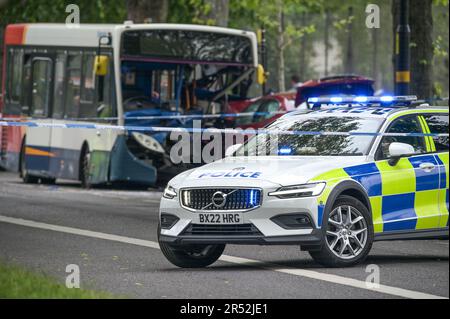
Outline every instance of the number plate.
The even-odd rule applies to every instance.
[[[228,225],[235,224],[243,224],[243,218],[242,214],[236,213],[201,213],[199,214],[198,215],[198,223],[201,224],[207,224],[211,225],[218,224]]]

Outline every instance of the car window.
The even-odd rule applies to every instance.
[[[378,160],[386,159],[390,158],[389,151],[389,146],[395,142],[408,144],[414,147],[416,154],[427,153],[425,139],[424,137],[410,136],[387,136],[382,139],[377,155]],[[386,132],[387,133],[423,133],[421,125],[419,119],[415,116],[406,116],[395,120]]]
[[[269,100],[264,103],[260,105],[259,109],[256,111],[259,113],[267,113],[265,114],[258,114],[254,116],[254,118],[253,122],[260,122],[271,118],[275,115],[270,113],[276,112],[279,110],[280,104],[278,101],[274,100]]]
[[[428,115],[424,116],[432,134],[449,134],[449,115],[434,114],[436,115]],[[449,152],[449,136],[445,137],[433,137],[437,152]]]
[[[261,106],[265,101],[264,99],[260,99],[246,107],[242,113],[251,113],[258,112]],[[246,125],[254,123],[253,116],[243,116],[241,117],[237,117],[236,120],[236,124],[237,126],[242,125]]]

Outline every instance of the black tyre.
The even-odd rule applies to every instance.
[[[314,250],[309,252],[313,259],[320,264],[327,267],[348,267],[353,266],[363,261],[367,256],[371,250],[374,238],[373,223],[369,211],[365,205],[355,198],[348,196],[340,196],[336,201],[331,210],[324,218],[322,228],[324,238],[324,242],[320,250]]]
[[[29,174],[27,168],[26,169],[25,151],[26,145],[25,141],[24,141],[22,146],[20,158],[20,176],[25,184],[37,184],[39,181],[39,177],[35,176]]]
[[[223,253],[225,249],[225,245],[207,245],[201,244],[197,245],[173,245],[159,241],[160,248],[165,257],[174,265],[181,268],[204,268],[216,262]],[[158,235],[160,232],[158,228]]]
[[[56,183],[56,179],[54,178],[41,178],[40,180],[41,184],[48,185],[55,185]]]
[[[86,189],[88,189],[92,188],[92,185],[90,181],[90,162],[91,154],[89,149],[90,148],[86,146],[83,150],[80,162],[80,176],[81,186]]]

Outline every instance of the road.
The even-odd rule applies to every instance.
[[[47,274],[64,284],[67,274],[66,265],[75,264],[80,267],[81,287],[111,292],[116,295],[134,298],[226,298],[327,298],[400,298],[449,297],[449,241],[409,241],[376,243],[368,259],[363,265],[345,269],[328,269],[315,264],[306,252],[302,252],[296,247],[228,246],[222,259],[208,269],[194,270],[179,269],[168,263],[158,248],[156,234],[160,193],[140,190],[84,190],[74,183],[64,183],[51,186],[22,184],[15,174],[0,172],[0,262],[20,265],[32,270]],[[379,266],[381,287],[369,287],[365,282],[368,275],[367,266],[373,264]]]

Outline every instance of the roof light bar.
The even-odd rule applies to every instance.
[[[358,104],[369,105],[375,104],[384,105],[400,105],[402,106],[409,105],[418,100],[416,96],[383,96],[379,97],[369,96],[359,96],[355,97],[329,97],[321,98],[315,97],[308,99],[308,104],[319,105],[331,105],[329,104],[344,105]]]

